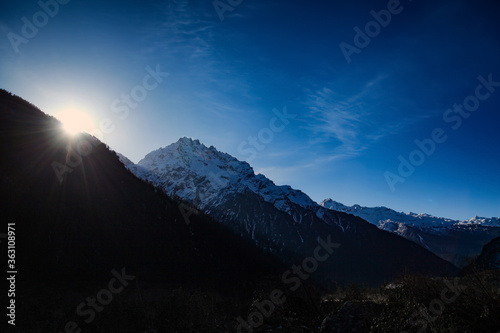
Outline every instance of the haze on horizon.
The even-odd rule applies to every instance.
[[[385,206],[400,211],[422,213],[463,220],[477,215],[487,217],[500,216],[500,171],[499,133],[500,85],[499,4],[494,1],[371,1],[345,3],[294,1],[241,1],[236,7],[220,0],[216,9],[212,1],[111,1],[104,3],[96,1],[41,0],[19,3],[2,3],[0,17],[0,87],[20,96],[52,115],[72,109],[85,113],[106,131],[102,138],[111,148],[137,162],[149,152],[177,141],[181,137],[191,137],[250,163],[257,173],[262,173],[278,184],[287,184],[304,192],[317,202],[329,197],[346,205]]]

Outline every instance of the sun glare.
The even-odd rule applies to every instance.
[[[71,135],[75,135],[84,132],[91,132],[95,127],[94,122],[90,116],[85,113],[75,109],[69,109],[58,113],[55,117],[61,121],[64,129],[67,133]]]

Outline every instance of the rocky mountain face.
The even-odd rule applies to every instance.
[[[135,175],[163,189],[167,194],[185,200],[195,207],[211,215],[243,238],[251,240],[261,248],[278,256],[289,263],[297,263],[313,255],[319,241],[330,241],[339,245],[328,259],[314,267],[314,276],[324,280],[334,280],[339,283],[350,282],[376,284],[391,280],[401,274],[410,272],[428,274],[454,273],[457,268],[418,245],[403,238],[379,229],[362,219],[345,213],[331,210],[318,205],[305,194],[288,186],[278,186],[263,175],[256,175],[250,165],[212,147],[207,147],[196,140],[181,138],[178,142],[152,152],[135,165],[121,155],[121,160]]]
[[[463,267],[480,254],[484,245],[496,237],[500,236],[500,218],[489,218],[475,217],[468,220],[460,221],[437,217],[426,214],[404,213],[395,211],[386,207],[365,207],[357,205],[346,206],[331,199],[326,199],[319,204],[326,208],[351,214],[362,218],[379,228],[401,236],[418,244],[458,267]]]

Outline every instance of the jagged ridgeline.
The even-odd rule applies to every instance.
[[[249,164],[192,139],[182,138],[178,142],[149,154],[136,165],[112,151],[102,142],[88,135],[67,136],[58,121],[22,99],[0,89],[0,198],[3,230],[7,230],[7,222],[16,224],[16,260],[18,271],[16,284],[17,320],[24,331],[72,331],[78,327],[87,332],[146,332],[149,326],[159,331],[210,332],[236,331],[256,313],[269,314],[260,328],[287,331],[300,327],[319,328],[325,313],[341,305],[337,300],[327,303],[320,302],[321,290],[311,286],[334,286],[358,283],[377,286],[407,274],[435,276],[456,274],[457,268],[415,243],[380,229],[359,217],[320,206],[303,193],[288,186],[278,186],[262,175],[256,175]],[[119,280],[120,275],[127,288],[91,320],[90,300],[115,285],[107,283]],[[373,315],[391,324],[400,319],[398,313],[384,319],[381,306]],[[278,293],[285,304],[268,306]],[[483,257],[494,257],[497,247],[494,243]],[[358,301],[363,295],[352,292],[342,294],[342,287],[338,295],[354,295]],[[407,308],[397,305],[405,316],[411,315]],[[6,242],[0,242],[1,253],[6,253]]]
[[[360,218],[323,208],[303,193],[288,186],[277,186],[263,175],[256,175],[248,164],[218,151],[213,147],[207,148],[198,141],[184,138],[170,146],[151,153],[135,168],[129,162],[124,161],[143,181],[131,174],[113,151],[96,139],[87,135],[73,138],[66,137],[59,123],[25,101],[2,90],[1,101],[2,203],[7,220],[16,220],[21,232],[19,254],[25,265],[42,276],[54,276],[58,274],[99,274],[117,266],[127,266],[153,275],[168,272],[168,277],[187,281],[194,276],[215,275],[224,272],[223,278],[244,275],[246,280],[277,270],[272,254],[289,266],[313,255],[319,238],[342,244],[334,255],[315,269],[313,279],[341,283],[364,283],[375,285],[392,280],[404,273],[435,275],[455,273],[456,268],[414,243],[379,229]],[[186,213],[179,209],[181,200],[186,200],[187,204],[202,209],[211,215],[191,214],[189,225],[185,220]],[[164,190],[170,197],[154,187],[151,183]]]
[[[17,260],[23,271],[18,277],[29,282],[85,280],[109,275],[110,270],[124,268],[143,279],[151,279],[197,285],[208,283],[224,286],[237,285],[243,281],[257,281],[269,276],[276,276],[282,271],[280,262],[203,213],[191,214],[189,210],[180,210],[181,201],[171,198],[148,183],[137,178],[126,169],[113,151],[95,138],[87,135],[71,138],[65,135],[59,122],[24,100],[0,89],[0,144],[1,208],[4,231],[8,222],[15,222],[17,227]],[[81,164],[68,157],[79,147],[81,153]],[[189,225],[184,219],[189,214]]]
[[[151,152],[135,165],[124,156],[120,156],[124,164],[137,176],[154,184],[170,195],[179,197],[206,212],[245,239],[251,240],[265,251],[269,251],[290,265],[296,264],[313,255],[320,239],[329,239],[341,245],[326,261],[302,267],[306,272],[314,271],[309,277],[327,283],[357,283],[376,285],[393,280],[404,273],[410,273],[430,275],[452,274],[457,271],[456,267],[415,243],[380,229],[359,217],[322,207],[301,191],[286,185],[280,187],[262,174],[256,174],[249,164],[213,147],[207,147],[198,140],[182,137],[175,143]]]

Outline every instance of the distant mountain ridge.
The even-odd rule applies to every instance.
[[[438,271],[456,271],[455,267],[436,257],[419,246],[402,238],[380,230],[362,219],[340,212],[336,212],[320,206],[300,190],[293,189],[289,186],[278,186],[263,175],[256,175],[250,165],[212,147],[207,147],[196,140],[181,137],[177,142],[149,153],[135,165],[122,156],[120,157],[125,166],[137,176],[161,188],[169,195],[183,199],[220,221],[242,237],[251,240],[260,247],[291,263],[311,255],[319,237],[331,236],[332,240],[343,245],[338,250],[337,256],[318,269],[318,275],[328,279],[334,278],[338,281],[368,283],[372,284],[390,280],[403,272],[434,273]]]
[[[446,218],[433,216],[425,213],[417,214],[412,212],[408,213],[398,212],[392,209],[383,206],[375,207],[364,207],[356,204],[352,206],[346,206],[329,198],[322,201],[320,205],[327,208],[352,214],[363,218],[369,222],[383,228],[384,222],[401,222],[407,225],[412,225],[431,228],[443,228],[461,226],[470,226],[472,225],[490,227],[500,227],[500,218],[494,217],[490,218],[480,217],[476,216],[468,220],[459,221]]]
[[[381,229],[397,234],[425,247],[442,258],[451,262],[460,267],[466,265],[468,261],[480,254],[484,245],[496,237],[500,236],[500,218],[495,217],[489,218],[475,217],[468,220],[460,221],[425,214],[407,213],[398,212],[386,207],[364,207],[359,205],[347,206],[328,198],[322,201],[320,205],[326,208],[351,214],[362,218]]]

